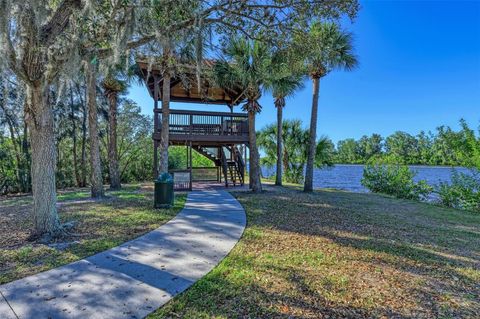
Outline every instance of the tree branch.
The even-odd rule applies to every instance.
[[[83,6],[83,2],[80,0],[63,0],[49,21],[41,27],[40,34],[40,40],[43,44],[47,46],[51,44],[55,39],[58,36],[64,31],[68,24],[70,17],[76,9],[81,9]]]
[[[3,12],[0,15],[0,41],[6,43],[3,47],[5,51],[6,58],[8,65],[14,73],[22,78],[26,78],[26,74],[24,72],[20,72],[20,70],[17,66],[17,62],[18,63],[16,54],[10,35],[10,23],[7,17],[8,17],[6,12],[11,9],[7,7],[7,0],[0,0],[0,12]]]

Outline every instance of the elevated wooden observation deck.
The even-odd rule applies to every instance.
[[[170,110],[169,119],[169,139],[171,144],[176,145],[184,145],[191,142],[192,145],[202,145],[217,146],[237,144],[248,144],[248,119],[247,114],[243,113],[221,112],[196,111],[186,110]],[[154,140],[161,140],[162,120],[161,122],[162,112],[161,108],[154,110],[157,125],[153,136]]]
[[[203,104],[207,107],[211,104],[224,104],[230,108],[230,112],[217,112],[169,109],[169,145],[186,145],[187,167],[170,171],[173,175],[176,189],[191,189],[193,181],[222,181],[227,186],[243,185],[245,173],[245,160],[247,152],[249,137],[248,117],[246,113],[234,113],[232,109],[242,101],[240,93],[233,91],[227,91],[215,86],[207,79],[202,79],[200,90],[194,74],[182,74],[182,76],[171,78],[170,85],[170,102],[199,103]],[[158,107],[158,102],[162,99],[161,95],[163,80],[159,68],[144,61],[136,61],[144,76],[146,85],[150,94],[154,101],[154,131],[152,135],[154,143],[154,176],[158,175],[158,150],[161,139],[163,109]],[[213,167],[193,167],[192,160],[192,151],[196,151],[212,161]],[[206,67],[212,67],[215,61],[205,61]]]

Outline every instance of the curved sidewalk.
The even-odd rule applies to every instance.
[[[228,192],[221,190],[203,190],[189,193],[185,207],[175,218],[148,234],[109,250],[70,264],[0,286],[0,319],[19,318],[23,319],[64,318],[142,318],[163,305],[178,293],[182,292],[207,273],[225,257],[241,237],[246,224],[246,217],[242,206]]]

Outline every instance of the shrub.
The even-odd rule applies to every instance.
[[[476,212],[480,212],[480,177],[478,171],[473,171],[469,174],[456,171],[453,171],[452,176],[451,183],[441,182],[436,188],[440,203],[445,206],[460,209],[472,211]]]
[[[416,172],[410,170],[407,165],[377,163],[366,164],[363,172],[362,185],[368,188],[371,192],[392,195],[399,198],[418,200],[426,199],[430,195],[433,190],[434,189],[423,180],[416,182],[413,179],[416,174]]]
[[[288,170],[285,171],[284,174],[285,181],[288,183],[298,184],[302,184],[304,180],[304,166],[303,164],[301,165],[291,165]]]

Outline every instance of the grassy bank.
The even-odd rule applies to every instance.
[[[28,240],[32,223],[30,216],[31,210],[31,196],[26,196],[0,199],[0,267],[0,284],[11,281],[81,259],[85,257],[116,246],[156,228],[171,219],[184,206],[186,195],[177,195],[175,205],[172,209],[164,210],[153,210],[152,186],[125,186],[121,191],[107,192],[107,198],[99,201],[88,200],[90,192],[86,189],[65,191],[59,194],[59,214],[62,222],[76,221],[75,226],[69,236],[48,245]]]
[[[239,193],[234,194],[247,210],[248,224],[243,237],[227,258],[209,274],[189,289],[153,314],[150,318],[336,318],[340,317],[457,318],[480,318],[480,215],[372,194],[361,194],[336,191],[319,191],[312,194],[306,194],[292,187],[286,188],[271,187],[263,194]]]

